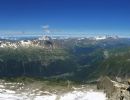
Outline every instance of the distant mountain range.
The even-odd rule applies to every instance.
[[[130,76],[129,72],[130,70],[129,65],[130,65],[129,61],[130,57],[130,39],[128,38],[119,38],[118,36],[110,37],[112,36],[94,37],[88,37],[62,38],[52,38],[48,36],[44,36],[46,37],[43,37],[19,40],[5,39],[0,39],[0,77],[17,77],[21,76],[42,77],[57,79],[66,79],[78,81],[86,81],[92,79],[97,79],[101,76],[107,75],[111,77],[122,77],[126,78]]]
[[[55,36],[51,37],[47,36],[39,36],[41,37],[37,36],[33,36],[33,34],[31,37],[29,36],[30,37],[26,36],[21,36],[23,37],[18,36],[14,37],[15,36],[9,37],[0,37],[0,47],[11,47],[16,48],[18,46],[36,46],[37,44],[37,47],[40,43],[40,41],[44,40],[48,40],[46,39],[50,40],[54,39],[52,40],[63,39],[61,40],[68,39],[72,39],[70,38],[80,40],[86,39],[93,40],[98,40],[96,41],[100,40],[111,39],[109,38],[113,39],[117,39],[120,37],[116,36],[109,36],[105,35],[107,36],[102,36],[88,37],[81,37],[83,36],[79,37],[74,37],[60,36]]]

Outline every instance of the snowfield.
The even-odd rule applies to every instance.
[[[0,93],[0,100],[107,100],[106,95],[102,92],[88,91],[84,92],[86,91],[77,91],[69,92],[64,94],[58,95],[54,94],[48,95],[39,95],[41,96],[33,95],[31,96],[30,94],[29,96],[26,94],[15,94],[13,91],[12,93],[9,91],[7,91],[3,93]]]
[[[91,89],[89,89],[85,87],[85,89],[83,86],[76,88],[77,87],[73,87],[73,90],[69,91],[69,90],[65,92],[61,91],[62,92],[53,92],[45,91],[47,90],[42,91],[37,88],[33,88],[32,90],[28,88],[25,87],[27,86],[23,86],[23,85],[19,83],[20,84],[16,83],[18,84],[14,83],[16,84],[6,83],[2,82],[1,84],[0,82],[0,100],[107,100],[106,95],[101,91],[95,91]],[[15,88],[19,86],[17,85],[21,85],[21,87],[17,88],[18,89],[13,89]],[[13,88],[12,90],[11,88],[12,88]],[[58,91],[57,89],[56,91]]]

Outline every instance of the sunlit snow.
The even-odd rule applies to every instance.
[[[101,91],[99,91],[91,90],[83,86],[77,87],[78,88],[74,87],[73,86],[73,90],[69,90],[62,92],[64,91],[59,92],[61,91],[55,92],[50,92],[45,90],[41,91],[37,88],[34,89],[30,91],[29,90],[28,88],[23,89],[24,86],[18,87],[20,88],[15,90],[8,88],[10,87],[14,87],[12,88],[16,87],[16,84],[7,83],[3,83],[5,82],[1,83],[0,84],[0,100],[107,100],[106,95]],[[23,84],[19,84],[17,83],[18,85],[22,85]]]
[[[107,100],[105,94],[102,92],[100,92],[88,91],[89,92],[85,91],[87,92],[77,91],[69,92],[64,94],[58,95],[54,94],[50,95],[43,95],[37,96],[33,95],[31,96],[27,96],[25,93],[24,95],[20,94],[14,94],[12,91],[12,93],[9,91],[4,92],[6,93],[0,93],[0,100],[24,100],[22,99],[27,100],[33,100],[31,99],[36,100],[57,100],[57,98],[59,98],[58,100]]]

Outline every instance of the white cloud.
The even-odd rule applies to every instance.
[[[50,26],[48,25],[43,25],[42,27],[44,34],[48,34],[51,33]]]
[[[47,25],[43,25],[42,27],[43,29],[47,29],[51,26]]]

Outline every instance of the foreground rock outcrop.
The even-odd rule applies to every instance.
[[[122,95],[124,98],[124,99],[121,100],[125,100],[130,100],[130,92],[126,89],[128,89],[129,85],[124,83],[111,80],[109,77],[105,76],[105,77],[100,78],[100,80],[99,80],[97,85],[97,89],[103,89],[106,94],[106,95],[109,99],[107,100],[120,100],[122,99],[120,99]]]

